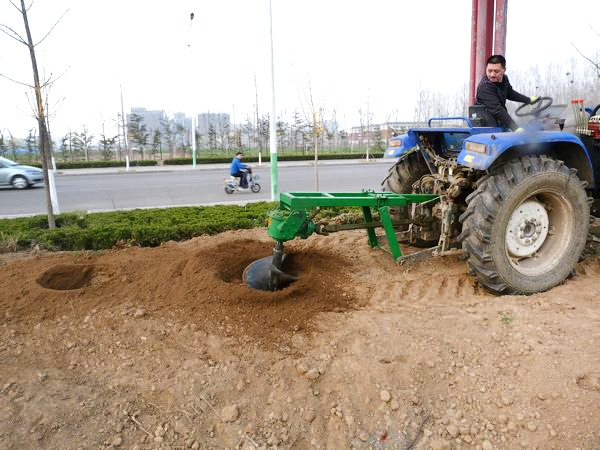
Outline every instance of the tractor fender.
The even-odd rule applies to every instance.
[[[576,135],[571,133],[555,131],[533,131],[525,132],[489,133],[473,135],[464,141],[457,159],[458,164],[477,170],[488,170],[493,166],[514,158],[527,155],[547,155],[563,161],[569,167],[577,169],[579,178],[587,182],[589,187],[594,186],[600,180],[595,179],[592,163],[588,150],[580,138]]]
[[[394,137],[388,140],[388,145],[385,151],[384,156],[386,158],[398,158],[417,145],[417,136],[413,133],[406,133]]]

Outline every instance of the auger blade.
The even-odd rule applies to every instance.
[[[275,291],[285,288],[298,279],[298,277],[288,274],[282,271],[283,263],[285,259],[285,255],[283,252],[283,244],[279,242],[273,250],[273,255],[262,258],[253,262],[244,269],[243,276],[243,281],[251,288],[268,291]]]

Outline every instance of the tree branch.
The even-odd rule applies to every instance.
[[[599,78],[600,76],[600,64],[592,60],[586,56],[573,44],[572,43],[573,46],[581,56],[593,65],[594,65],[597,71]]]
[[[7,35],[9,37],[20,43],[25,44],[23,45],[28,45],[26,41],[14,30],[6,25],[0,24],[0,31]],[[7,31],[5,30],[9,30],[12,34],[12,35]]]
[[[19,6],[15,4],[12,0],[9,0],[9,1],[13,6],[21,15],[23,12]]]
[[[49,35],[53,30],[58,23],[62,20],[69,10],[68,8],[63,14],[55,23],[50,29],[46,35],[39,41],[35,44],[34,43],[34,47],[35,47],[43,42]],[[32,3],[33,5],[33,0]]]
[[[57,81],[68,71],[70,67],[68,67],[64,72],[55,78],[53,80],[53,75],[51,72],[50,76],[41,86],[42,89],[46,88],[47,86],[51,86],[53,83]]]
[[[33,86],[26,83],[20,82],[16,80],[10,78],[0,73],[0,77],[2,77],[8,80],[13,82],[27,87],[33,89]]]

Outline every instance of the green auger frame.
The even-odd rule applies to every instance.
[[[423,203],[437,200],[439,196],[431,194],[401,194],[386,192],[363,191],[361,192],[339,193],[309,192],[281,193],[278,208],[269,213],[268,235],[280,243],[299,237],[306,238],[312,234],[321,232],[318,225],[314,223],[312,219],[320,207],[361,207],[364,219],[364,224],[359,224],[351,228],[367,228],[368,242],[371,247],[380,247],[374,228],[380,227],[384,229],[391,254],[395,261],[403,257],[389,212],[389,206],[405,206],[415,203]],[[372,209],[379,212],[380,221],[374,223]]]

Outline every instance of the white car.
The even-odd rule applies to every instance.
[[[21,165],[4,157],[0,157],[0,186],[11,186],[16,189],[25,189],[37,183],[43,182],[43,173],[41,169],[34,167],[25,165]]]

